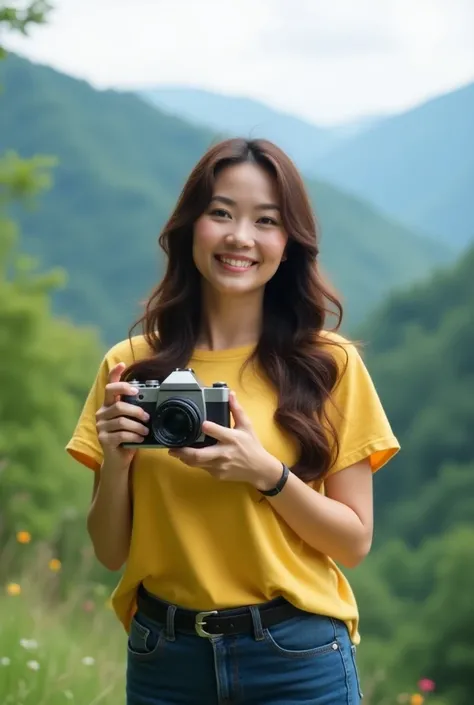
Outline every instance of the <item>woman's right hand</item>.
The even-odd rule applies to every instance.
[[[121,362],[110,371],[105,391],[104,402],[102,406],[96,413],[96,427],[99,441],[102,447],[104,455],[104,462],[127,471],[137,450],[121,447],[121,443],[141,443],[148,433],[148,429],[144,424],[148,419],[148,414],[139,407],[121,401],[121,395],[133,395],[137,391],[129,384],[121,380],[121,375],[127,366]]]

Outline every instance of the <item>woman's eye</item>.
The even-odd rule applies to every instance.
[[[276,220],[270,217],[266,216],[260,218],[258,222],[264,225],[270,225],[277,226],[278,224]]]
[[[217,208],[219,209],[213,209],[210,214],[216,217],[223,218],[229,218],[231,217],[229,213],[223,209]]]

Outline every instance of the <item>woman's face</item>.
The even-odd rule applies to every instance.
[[[196,222],[194,227],[193,250],[194,263],[207,284],[215,291],[223,295],[240,295],[262,290],[278,269],[283,258],[288,237],[283,228],[274,179],[263,169],[252,163],[245,163],[223,169],[216,179],[213,197],[207,210]]]

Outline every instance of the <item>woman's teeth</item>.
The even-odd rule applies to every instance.
[[[248,260],[240,260],[231,258],[223,257],[218,257],[219,261],[220,261],[231,266],[242,268],[248,268],[252,266],[253,262]]]

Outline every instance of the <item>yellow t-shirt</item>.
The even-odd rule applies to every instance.
[[[127,630],[136,607],[135,594],[140,581],[152,593],[167,601],[189,609],[210,610],[260,603],[281,596],[305,610],[346,621],[354,644],[359,642],[357,605],[347,579],[332,560],[304,543],[277,514],[257,490],[245,483],[215,480],[204,470],[186,466],[162,449],[141,449],[136,454],[132,469],[133,522],[130,552],[122,577],[113,595],[112,602],[117,615]],[[369,456],[373,472],[385,464],[399,449],[369,374],[355,347],[347,344],[348,364],[334,392],[334,400],[345,418],[333,413],[340,440],[340,454],[331,474]],[[273,419],[277,398],[275,391],[254,365],[248,365],[241,380],[238,374],[252,346],[221,351],[196,350],[189,363],[203,385],[211,385],[215,381],[224,381],[236,392],[238,400],[251,420],[258,437],[267,451],[291,467],[299,456],[295,442],[278,428]],[[102,362],[67,450],[77,460],[92,469],[101,468],[102,454],[95,427],[95,412],[102,404],[109,370],[120,361],[128,364],[151,354],[144,338],[138,336],[132,339],[132,349],[128,340],[119,343],[108,352]],[[346,358],[339,348],[331,347],[341,368]],[[344,338],[327,333],[342,343]],[[325,492],[323,485],[314,491]]]

